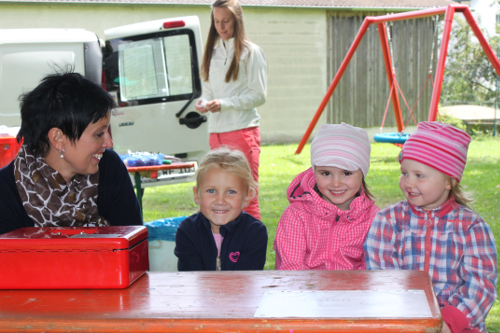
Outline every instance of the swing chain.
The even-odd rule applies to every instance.
[[[394,50],[393,52],[393,21],[386,25],[386,34],[389,45],[389,51],[392,64],[392,68],[394,79],[392,86],[391,86],[389,95],[381,126],[378,133],[382,133],[387,114],[388,109],[390,104],[390,100],[393,93],[400,94],[407,108],[410,113],[405,124],[404,125],[403,130],[398,134],[401,136],[405,135],[404,130],[407,126],[411,118],[417,126],[416,119],[412,116],[416,108],[417,104],[420,99],[430,78],[431,85],[433,85],[432,78],[432,67],[434,56],[434,52],[436,47],[437,41],[437,33],[440,15],[436,15],[434,19],[434,24],[431,53],[431,60],[429,69],[429,73],[422,89],[412,109],[410,110],[403,93],[397,82],[395,75]]]
[[[387,24],[386,27],[386,34],[388,39],[389,45],[389,51],[391,59],[392,67],[392,71],[395,72],[395,67],[394,58],[393,53],[394,55],[393,44],[393,40],[392,42],[393,36],[393,23],[392,21]]]
[[[429,69],[429,73],[431,73],[433,72],[432,68],[433,64],[434,53],[435,47],[437,43],[437,33],[439,21],[439,15],[436,15],[434,19],[434,28],[432,41],[431,54],[430,64]]]

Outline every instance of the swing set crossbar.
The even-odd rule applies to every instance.
[[[379,16],[367,16],[364,20],[360,29],[339,68],[316,112],[299,144],[295,154],[300,154],[303,149],[337,86],[362,39],[366,33],[370,25],[376,24],[379,33],[389,87],[393,86],[395,75],[394,69],[391,58],[389,46],[385,29],[385,23],[390,22],[441,15],[445,15],[443,34],[441,40],[440,54],[437,65],[430,106],[429,110],[428,121],[435,121],[436,119],[444,74],[445,64],[453,19],[455,12],[462,13],[481,45],[489,60],[492,64],[498,76],[500,76],[500,63],[497,58],[480,29],[467,5],[451,4],[445,7]],[[391,98],[397,125],[398,131],[402,132],[404,127],[397,89],[391,89]]]

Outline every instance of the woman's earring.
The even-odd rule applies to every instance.
[[[63,159],[64,158],[64,154],[65,150],[63,148],[60,152],[59,150],[60,154],[60,158]]]
[[[198,205],[199,205],[199,201],[197,200],[195,200],[195,204]]]

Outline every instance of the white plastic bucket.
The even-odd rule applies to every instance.
[[[174,253],[175,243],[175,236],[178,226],[187,216],[180,216],[182,217],[167,218],[144,223],[144,225],[148,228],[149,236],[149,271],[177,271],[177,258]]]
[[[149,271],[177,271],[177,258],[174,254],[175,242],[173,241],[161,240],[153,240],[149,242]]]

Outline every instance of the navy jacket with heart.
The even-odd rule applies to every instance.
[[[223,239],[221,250],[221,270],[263,270],[265,262],[268,238],[266,225],[243,211],[236,219],[219,228]],[[174,252],[178,259],[178,271],[187,271],[216,270],[217,249],[209,221],[199,212],[181,221],[176,234],[176,244]]]

